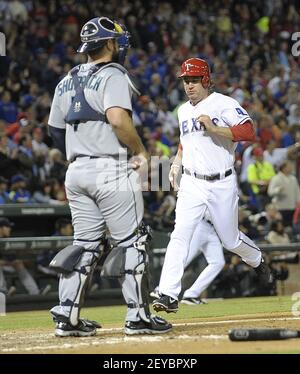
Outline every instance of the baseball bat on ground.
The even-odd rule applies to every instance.
[[[295,330],[281,329],[262,329],[259,328],[255,329],[233,329],[229,331],[229,339],[232,341],[250,341],[271,340],[281,340],[293,338],[300,338],[300,331]]]

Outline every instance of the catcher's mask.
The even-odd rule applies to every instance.
[[[103,47],[108,39],[116,39],[119,47],[119,55],[118,62],[122,64],[124,63],[127,51],[130,46],[129,37],[130,39],[130,34],[124,26],[115,21],[113,21],[106,17],[97,17],[88,21],[82,28],[80,35],[82,43],[77,50],[77,52],[82,53],[87,53],[97,49]]]
[[[178,78],[182,78],[188,76],[197,76],[202,77],[202,81],[201,81],[204,88],[208,88],[210,84],[210,71],[208,63],[204,60],[199,58],[190,58],[183,62],[181,66],[181,73],[178,77]]]

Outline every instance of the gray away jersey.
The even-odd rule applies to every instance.
[[[66,124],[64,120],[72,103],[72,99],[75,95],[75,91],[73,87],[73,82],[70,73],[59,82],[56,88],[51,108],[49,119],[49,125],[61,129],[66,129],[66,150],[67,158],[70,162],[77,155],[101,156],[110,155],[116,155],[127,152],[121,145],[112,129],[111,125],[101,121],[89,121],[75,125]],[[100,68],[96,73],[92,75],[87,86],[84,90],[85,97],[90,106],[95,110],[104,113],[111,107],[120,107],[132,111],[131,101],[132,91],[127,79],[125,75],[121,71],[114,67],[107,67],[105,68]],[[81,65],[78,75],[79,78],[87,75],[88,71],[92,64],[89,63]]]

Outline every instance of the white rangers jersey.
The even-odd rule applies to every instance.
[[[231,127],[245,122],[251,120],[246,110],[235,100],[228,96],[214,92],[194,106],[188,101],[179,107],[178,112],[178,116],[180,131],[180,141],[183,147],[183,157],[182,162],[183,166],[191,171],[201,174],[210,175],[224,171],[232,167],[234,163],[234,153],[236,145],[233,141],[221,136],[207,133],[205,129],[196,119],[201,115],[208,115],[216,126],[223,127]]]

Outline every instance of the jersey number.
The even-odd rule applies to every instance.
[[[246,113],[244,113],[241,108],[235,108],[238,114],[240,115],[244,115],[244,116],[248,114]]]

